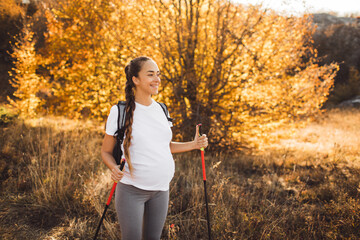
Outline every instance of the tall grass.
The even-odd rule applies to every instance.
[[[281,133],[277,134],[277,140],[267,146],[265,152],[249,155],[240,154],[230,155],[222,152],[216,153],[206,153],[207,179],[213,239],[360,239],[360,181],[359,158],[356,153],[359,149],[360,127],[355,126],[360,112],[348,112],[332,112],[291,136]],[[5,239],[91,239],[95,231],[112,184],[108,171],[101,162],[100,147],[103,134],[102,128],[90,123],[76,122],[64,119],[47,119],[18,122],[1,129],[0,169],[1,173],[0,223],[1,237]],[[176,171],[170,189],[169,212],[163,232],[162,239],[207,239],[207,229],[200,154],[196,152],[175,155]],[[114,207],[110,206],[99,239],[119,239],[120,234]],[[316,151],[316,145],[323,146]]]
[[[48,119],[29,120],[25,122],[20,121],[1,130],[1,161],[3,181],[1,186],[3,191],[2,198],[8,198],[3,206],[7,205],[5,212],[14,210],[19,216],[26,215],[22,221],[38,222],[38,228],[45,231],[63,221],[63,217],[89,214],[88,208],[92,206],[86,202],[83,187],[86,181],[98,171],[103,170],[99,157],[99,146],[101,142],[101,136],[98,130],[93,126],[79,122],[75,122],[64,119]],[[26,206],[25,212],[17,212],[16,209],[19,205]],[[2,214],[1,218],[7,225],[9,214]]]

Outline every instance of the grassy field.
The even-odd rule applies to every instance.
[[[223,152],[219,153],[206,154],[208,187],[213,235],[213,239],[360,239],[360,124],[360,111],[333,111],[323,115],[306,127],[295,131],[286,129],[274,133],[273,141],[252,154],[240,154],[230,155]],[[45,118],[33,120],[19,121],[0,127],[0,168],[1,176],[0,219],[0,239],[92,239],[112,184],[108,173],[100,158],[100,147],[103,135],[103,127],[90,122],[71,121],[59,118]],[[207,239],[200,153],[175,154],[176,172],[171,185],[169,211],[162,239]],[[113,204],[109,209],[99,239],[119,239],[119,232]]]

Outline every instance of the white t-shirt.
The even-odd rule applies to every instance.
[[[169,188],[169,184],[173,177],[175,169],[174,161],[170,149],[170,144],[172,137],[171,123],[167,119],[161,106],[156,101],[152,100],[152,104],[148,106],[142,105],[135,102],[136,106],[134,112],[133,119],[131,144],[129,148],[131,160],[133,167],[133,175],[131,176],[127,163],[125,164],[124,175],[120,182],[131,185],[141,189],[155,191],[167,191]],[[106,134],[113,136],[117,129],[118,108],[115,104],[111,109],[106,124]]]

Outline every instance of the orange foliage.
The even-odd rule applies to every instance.
[[[15,66],[10,74],[13,77],[10,83],[16,90],[13,95],[17,98],[17,100],[13,100],[8,97],[10,104],[14,106],[21,113],[28,116],[35,116],[37,112],[41,111],[41,105],[43,104],[44,100],[39,97],[40,92],[44,89],[46,84],[42,76],[35,73],[38,68],[38,59],[36,56],[33,38],[33,33],[29,30],[30,26],[26,24],[20,41],[22,43],[17,42],[14,47],[14,51],[12,55],[17,61],[13,63]]]
[[[205,132],[211,134],[211,146],[237,148],[245,145],[255,137],[266,138],[271,130],[281,125],[314,116],[320,109],[327,97],[337,70],[337,64],[317,66],[316,52],[311,45],[312,28],[311,19],[306,16],[300,17],[284,17],[270,11],[265,12],[257,7],[244,7],[224,0],[216,1],[212,0],[196,1],[183,0],[179,1],[120,1],[82,0],[76,1],[64,0],[47,9],[48,32],[46,36],[46,46],[41,51],[40,64],[49,71],[43,74],[52,95],[45,102],[49,112],[60,114],[75,118],[88,117],[103,120],[107,115],[111,106],[118,100],[123,99],[124,77],[123,69],[127,61],[136,56],[147,55],[157,61],[162,72],[162,91],[156,98],[167,103],[170,108],[171,115],[176,118],[175,134],[182,133],[181,138],[186,139],[193,137],[193,127],[200,120],[203,124]]]
[[[5,19],[10,20],[15,18],[19,16],[23,16],[24,14],[24,10],[18,3],[18,1],[12,0],[3,0],[1,1],[0,2],[0,20]]]
[[[254,138],[266,138],[269,131],[280,125],[311,116],[317,113],[325,100],[332,85],[337,69],[337,65],[319,67],[316,63],[316,52],[310,45],[313,30],[310,19],[306,16],[300,17],[282,17],[271,11],[265,12],[256,7],[248,8],[225,1],[203,1],[191,4],[187,1],[171,2],[159,4],[159,42],[164,80],[170,88],[171,104],[175,109],[175,118],[180,119],[178,127],[182,130],[187,129],[187,139],[192,138],[191,129],[197,121],[202,121],[211,133],[212,146],[235,148],[240,145],[245,145],[245,141]]]

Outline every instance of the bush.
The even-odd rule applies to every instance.
[[[349,71],[349,77],[347,82],[345,83],[340,83],[336,85],[335,86],[332,92],[329,97],[327,104],[326,102],[326,107],[331,107],[338,104],[342,102],[350,99],[358,95],[360,95],[360,75],[359,71],[355,68],[351,67]]]
[[[12,122],[16,119],[18,115],[14,113],[5,107],[1,106],[0,109],[0,126],[5,126]]]

